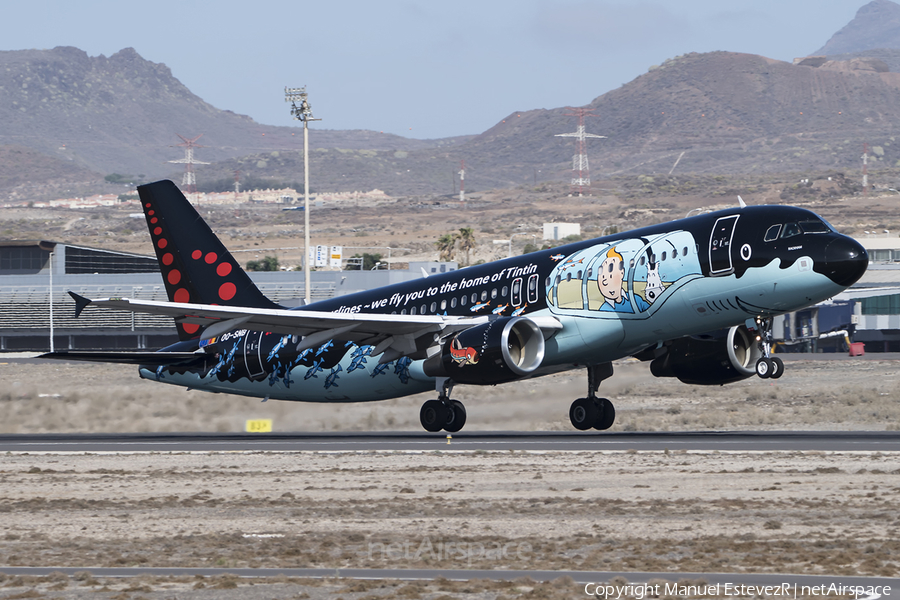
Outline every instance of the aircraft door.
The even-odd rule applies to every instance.
[[[722,217],[717,220],[711,233],[709,249],[709,253],[710,275],[722,275],[727,274],[733,271],[731,252],[731,245],[736,225],[739,215],[731,215],[733,216]]]
[[[249,378],[252,380],[265,374],[262,358],[260,353],[261,349],[263,332],[254,332],[250,331],[245,337],[244,348],[244,359]]]
[[[522,293],[523,289],[523,279],[520,277],[515,279],[512,283],[511,289],[512,293],[512,302],[513,306],[518,307],[522,305],[523,301],[523,297]]]

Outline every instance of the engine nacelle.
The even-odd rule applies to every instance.
[[[456,383],[482,385],[509,382],[531,374],[543,361],[545,350],[544,338],[540,327],[528,318],[520,317],[502,317],[486,323],[464,330],[448,338],[444,343],[440,352],[426,361],[424,368],[427,375],[449,377]]]
[[[756,334],[741,325],[702,336],[683,338],[673,341],[666,354],[654,359],[650,366],[652,375],[659,377],[676,377],[684,383],[703,385],[720,385],[735,382],[754,375],[756,362],[762,356],[757,343]]]

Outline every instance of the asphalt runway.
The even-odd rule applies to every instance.
[[[0,452],[70,452],[74,453],[97,452],[125,453],[132,452],[286,452],[445,451],[665,451],[698,451],[753,452],[779,451],[900,452],[900,431],[811,431],[641,432],[585,433],[576,432],[460,432],[451,436],[423,432],[283,433],[254,434],[234,433],[31,434],[0,434]]]
[[[804,586],[837,585],[879,589],[872,594],[860,593],[857,598],[872,600],[882,597],[889,598],[900,588],[900,578],[818,575],[719,573],[635,572],[524,570],[375,569],[352,569],[288,568],[283,569],[251,568],[226,569],[222,568],[132,567],[106,568],[0,567],[0,574],[44,576],[57,571],[70,576],[87,570],[95,577],[134,577],[142,575],[165,576],[199,576],[210,577],[228,574],[248,578],[261,578],[281,576],[303,578],[396,579],[407,580],[433,580],[440,577],[450,580],[465,581],[476,579],[499,580],[514,580],[528,577],[536,581],[550,581],[562,577],[570,577],[580,588],[585,584],[603,584],[616,577],[623,577],[630,583],[642,584],[655,580],[662,580],[674,583],[689,578],[694,586],[699,579],[713,585],[773,586],[788,592],[780,594],[794,596],[795,591],[799,594]],[[772,596],[755,590],[741,592],[733,590],[733,595],[723,591],[723,595]]]

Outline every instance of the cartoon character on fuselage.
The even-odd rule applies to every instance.
[[[625,289],[625,273],[622,255],[614,247],[609,249],[604,260],[601,264],[597,280],[598,288],[605,301],[600,307],[600,311],[610,311],[632,313],[634,312]],[[639,296],[635,297],[639,310],[646,310],[650,306]]]

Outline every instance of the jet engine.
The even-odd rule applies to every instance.
[[[678,339],[673,341],[665,354],[653,360],[650,366],[652,375],[659,377],[676,377],[684,383],[703,385],[721,385],[738,381],[754,375],[756,362],[762,355],[757,343],[756,334],[743,325],[702,335]]]
[[[525,317],[503,317],[462,331],[445,339],[440,351],[426,361],[424,368],[427,375],[449,377],[456,383],[480,385],[497,384],[515,380],[530,374],[539,367],[544,357],[545,345],[542,331],[536,323]]]

